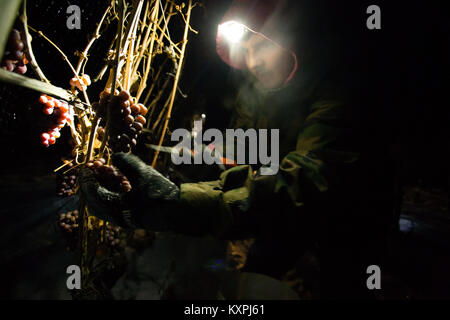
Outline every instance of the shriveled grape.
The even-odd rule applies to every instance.
[[[92,170],[93,170],[96,177],[100,184],[106,188],[112,191],[119,192],[129,192],[132,188],[130,183],[126,177],[120,173],[118,169],[112,166],[109,166],[104,163],[106,163],[105,159],[101,158],[94,161],[88,162],[87,166]]]
[[[107,118],[107,110],[109,113],[111,126],[109,131],[108,144],[111,148],[113,152],[118,152],[122,151],[127,152],[136,145],[138,136],[142,131],[146,121],[144,116],[147,111],[147,108],[141,104],[137,104],[133,103],[133,99],[127,91],[122,91],[111,97],[110,91],[106,89],[100,93],[100,101],[93,104],[94,109],[98,115],[104,120]],[[103,129],[101,133],[103,140],[104,131]]]

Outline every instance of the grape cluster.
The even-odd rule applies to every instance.
[[[111,108],[110,119],[111,125],[108,144],[112,148],[113,152],[127,152],[137,144],[138,135],[141,133],[146,122],[145,115],[147,112],[147,108],[142,104],[134,104],[132,98],[127,91],[122,91],[118,94],[111,97],[109,90],[104,90],[100,95],[100,100],[98,103],[94,103],[93,106],[99,116],[105,119],[106,117],[107,108]]]
[[[27,65],[28,61],[23,51],[25,46],[21,38],[21,35],[19,31],[15,29],[13,29],[10,34],[4,54],[3,60],[1,64],[1,68],[11,72],[15,72],[19,74],[25,74],[27,70]]]
[[[76,169],[70,171],[66,174],[62,173],[58,173],[56,177],[57,187],[57,196],[60,197],[67,197],[72,195],[76,193],[75,191],[77,182],[76,177]],[[67,161],[67,167],[69,168],[73,167],[73,163]]]
[[[127,178],[118,171],[115,167],[106,165],[106,161],[102,158],[99,159],[88,163],[87,162],[87,166],[93,170],[98,182],[103,186],[109,190],[117,192],[129,192],[132,188],[130,183]]]
[[[81,91],[85,91],[90,84],[91,84],[91,80],[89,75],[85,74],[84,74],[77,77],[73,77],[70,81],[70,85],[74,87],[76,87]]]
[[[79,226],[80,218],[78,210],[73,210],[75,211],[68,211],[70,212],[60,214],[59,219],[59,226],[64,235],[70,236],[72,235],[76,235],[79,229]]]
[[[47,131],[41,134],[41,143],[47,147],[55,143],[56,139],[60,137],[60,129],[64,127],[66,123],[72,122],[73,117],[73,113],[69,106],[67,102],[56,99],[44,94],[40,96],[39,101],[43,106],[42,110],[44,114],[51,116],[46,120],[45,126]]]
[[[114,247],[118,246],[120,243],[120,236],[121,228],[116,226],[113,226],[109,224],[108,223],[105,227],[105,238],[106,242],[109,246]]]

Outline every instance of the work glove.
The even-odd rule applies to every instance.
[[[80,170],[80,188],[82,197],[87,203],[89,214],[93,215],[101,219],[123,227],[138,228],[146,228],[156,231],[169,231],[171,228],[171,223],[176,217],[177,207],[179,200],[179,188],[173,183],[150,166],[145,163],[136,156],[131,154],[117,153],[112,156],[112,162],[130,182],[132,187],[132,191],[125,193],[112,192],[99,184],[92,170],[88,168],[84,168]]]

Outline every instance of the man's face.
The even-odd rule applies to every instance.
[[[259,82],[265,89],[274,89],[282,86],[289,75],[292,69],[294,61],[291,53],[259,34],[253,34],[247,39],[242,41],[242,46],[245,56],[245,62],[247,67],[250,72]]]

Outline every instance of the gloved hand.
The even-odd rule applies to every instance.
[[[129,193],[121,194],[110,191],[99,184],[90,168],[83,168],[80,172],[80,187],[82,196],[87,203],[89,213],[103,220],[109,221],[119,226],[139,228],[148,228],[154,231],[166,231],[170,230],[170,218],[176,210],[179,198],[179,188],[157,171],[134,155],[122,153],[117,153],[112,156],[112,163],[125,175],[132,185],[132,189]]]

